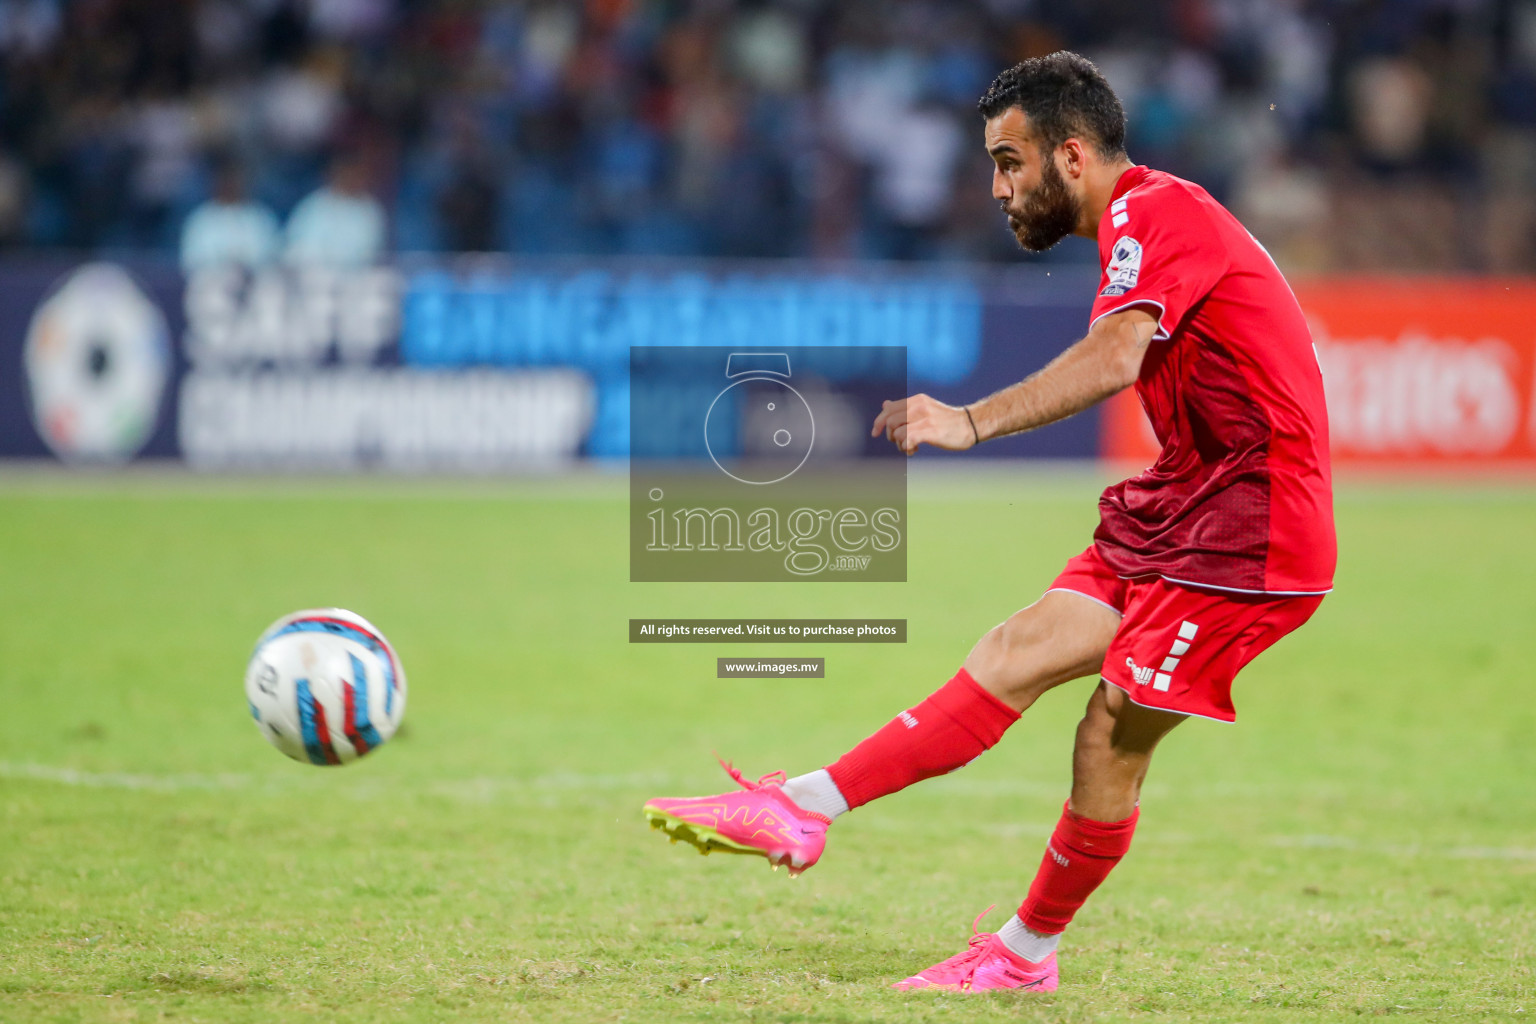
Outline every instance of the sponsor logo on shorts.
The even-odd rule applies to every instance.
[[[1185,619],[1179,627],[1178,634],[1160,665],[1155,668],[1138,666],[1131,657],[1126,657],[1126,665],[1131,671],[1134,681],[1140,685],[1151,685],[1154,690],[1165,692],[1170,689],[1173,674],[1178,667],[1181,659],[1189,650],[1199,629],[1198,625]]]

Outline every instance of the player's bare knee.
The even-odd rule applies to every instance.
[[[1120,622],[1115,612],[1076,596],[1049,592],[1039,600],[1008,618],[982,636],[964,665],[980,685],[1021,712],[1046,691],[1066,681],[1097,672],[1102,665],[1104,653]]]
[[[1112,757],[1115,720],[1105,707],[1099,695],[1095,693],[1077,726],[1074,749],[1076,757]]]
[[[1046,636],[1030,607],[1013,615],[987,632],[978,642],[965,662],[965,666],[978,683],[1001,699],[1015,706],[1026,706],[1049,686],[1044,667],[1042,652]]]
[[[1101,680],[1094,698],[1102,702],[1106,741],[1116,757],[1122,759],[1148,759],[1161,738],[1183,721],[1187,720],[1187,716],[1136,704],[1124,691]]]
[[[989,632],[989,637],[1001,656],[1007,660],[1009,664],[1017,666],[1020,675],[1027,675],[1044,660],[1041,655],[1049,637],[1049,630],[1045,628],[1032,606],[1012,615]]]
[[[1091,707],[1096,701],[1102,708],[1104,716],[1111,722],[1117,721],[1123,717],[1127,708],[1135,706],[1125,691],[1101,678],[1090,702]]]
[[[1079,749],[1100,749],[1109,753],[1115,749],[1117,734],[1121,731],[1119,723],[1123,707],[1123,693],[1101,680],[1090,696],[1082,718],[1078,724],[1076,742]]]

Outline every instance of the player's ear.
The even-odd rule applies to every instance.
[[[1087,150],[1082,141],[1075,137],[1070,137],[1058,147],[1057,153],[1060,157],[1059,168],[1063,177],[1075,179],[1081,176],[1086,169]]]

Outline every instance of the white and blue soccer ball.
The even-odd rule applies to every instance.
[[[297,761],[318,765],[349,764],[393,737],[402,719],[406,700],[406,677],[396,653],[380,631],[361,616],[337,607],[298,611],[274,622],[259,638],[245,674],[245,688],[252,716],[263,736],[280,751]]]

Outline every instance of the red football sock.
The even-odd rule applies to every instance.
[[[1077,911],[1128,851],[1139,815],[1139,807],[1129,818],[1113,823],[1097,822],[1077,815],[1065,807],[1028,894],[1017,913],[1022,923],[1033,931],[1044,934],[1057,934],[1063,932]]]
[[[963,667],[948,683],[912,709],[901,714],[826,769],[851,809],[898,791],[921,780],[950,772],[969,763],[995,744],[1021,715],[981,687]]]

